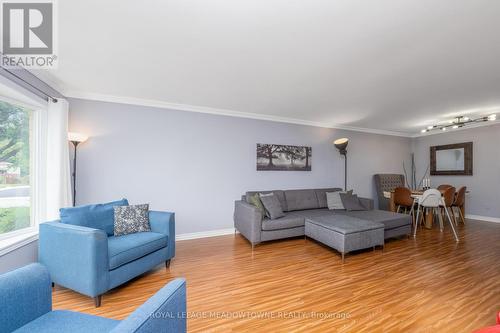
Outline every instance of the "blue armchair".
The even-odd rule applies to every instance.
[[[46,266],[49,271],[53,283],[57,284],[94,298],[96,307],[100,306],[102,294],[111,289],[116,287],[164,262],[168,270],[171,260],[175,255],[175,217],[174,213],[150,211],[149,216],[151,232],[143,232],[114,237],[113,232],[113,205],[129,204],[125,200],[101,205],[92,205],[61,209],[61,221],[48,222],[40,224],[39,241],[39,262]]]
[[[123,321],[115,320],[76,312],[61,310],[52,311],[51,281],[47,269],[40,264],[37,263],[0,275],[0,333],[17,332],[48,332],[95,333],[102,332],[125,333],[186,332],[186,287],[184,279],[175,279],[160,290]]]

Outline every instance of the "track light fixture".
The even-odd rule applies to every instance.
[[[490,121],[495,121],[497,118],[496,114],[491,114],[491,115],[478,118],[474,119],[468,118],[470,117],[459,116],[449,121],[447,125],[430,125],[425,128],[421,130],[421,133],[429,132],[434,130],[438,130],[445,131],[450,128],[452,129],[456,129],[475,123]]]

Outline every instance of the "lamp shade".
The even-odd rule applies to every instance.
[[[338,149],[341,154],[346,154],[346,148],[348,144],[349,140],[348,138],[342,138],[335,140],[333,143],[337,149]]]
[[[68,140],[72,142],[79,142],[77,143],[85,142],[88,138],[88,136],[84,134],[80,133],[73,132],[69,132],[68,135]]]

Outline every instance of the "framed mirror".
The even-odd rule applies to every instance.
[[[467,142],[465,143],[461,143],[437,146],[430,147],[430,175],[473,175],[473,142]]]

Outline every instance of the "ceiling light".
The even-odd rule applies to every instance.
[[[492,114],[488,116],[484,116],[477,118],[473,118],[462,116],[458,116],[450,120],[446,120],[446,124],[430,125],[420,132],[423,133],[430,132],[436,130],[447,131],[448,128],[456,129],[459,128],[464,127],[471,124],[476,123],[488,121],[493,121],[497,120],[497,114]]]

